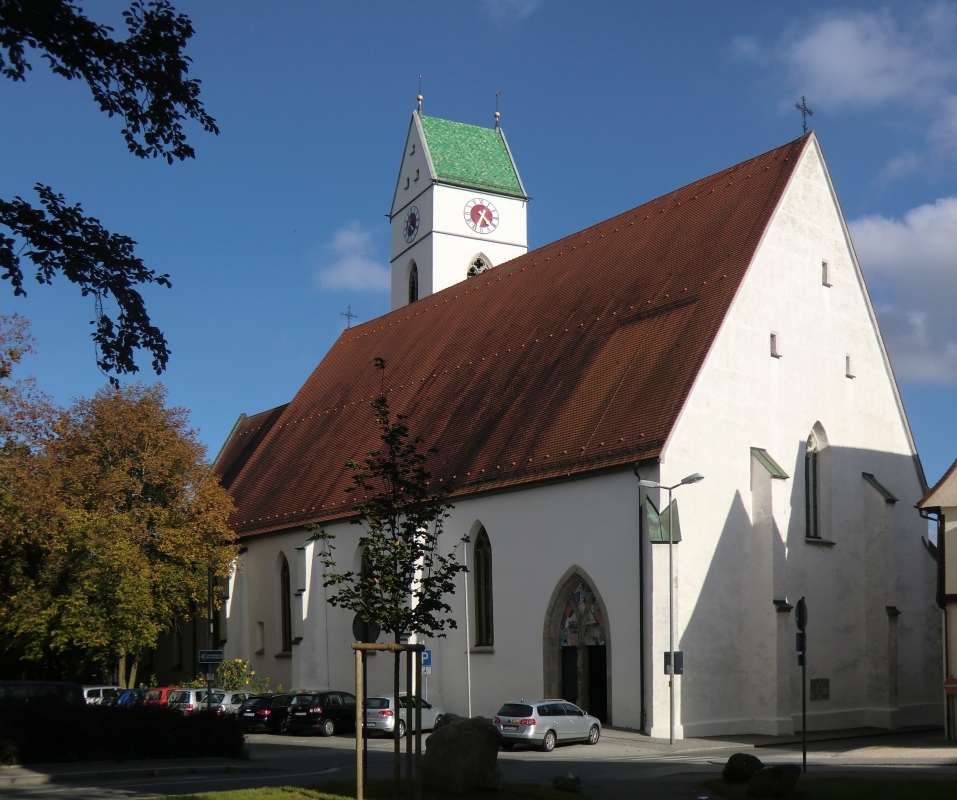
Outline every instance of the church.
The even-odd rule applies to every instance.
[[[217,459],[216,470],[236,503],[231,523],[242,546],[217,628],[228,658],[245,658],[275,686],[344,689],[354,687],[352,615],[327,604],[318,543],[305,526],[317,522],[334,537],[339,567],[358,570],[361,560],[345,462],[378,447],[369,401],[381,393],[437,453],[428,464],[434,479],[456,485],[444,536],[468,567],[449,601],[459,625],[444,638],[425,639],[433,664],[422,685],[430,703],[460,714],[492,716],[507,699],[563,696],[614,726],[669,736],[670,680],[674,680],[676,735],[786,734],[800,728],[802,685],[795,644],[795,605],[803,596],[807,609],[808,728],[938,724],[942,714],[940,616],[935,603],[936,558],[915,505],[928,489],[898,388],[820,143],[814,132],[529,253],[526,222],[529,198],[498,120],[491,129],[423,115],[420,100],[407,132],[391,209],[391,312],[344,331],[290,403],[239,419]],[[391,658],[370,656],[370,692],[391,692]],[[672,623],[682,674],[665,674]],[[372,362],[385,359],[384,379]]]

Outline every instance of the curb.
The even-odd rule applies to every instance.
[[[87,782],[105,779],[167,777],[185,775],[244,773],[266,772],[266,768],[258,765],[200,765],[196,766],[149,766],[126,768],[105,769],[94,771],[41,773],[33,771],[28,767],[10,767],[6,769],[23,771],[17,775],[4,774],[5,770],[0,771],[0,788],[43,785],[53,783]]]

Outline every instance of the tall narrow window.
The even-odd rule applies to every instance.
[[[854,378],[855,374],[853,370],[852,359],[850,355],[846,355],[845,361],[846,367],[845,373],[847,378]]]
[[[476,632],[475,646],[490,646],[494,643],[493,620],[492,567],[492,554],[490,542],[486,532],[483,527],[477,536],[474,552],[474,584]]]
[[[287,652],[291,651],[292,643],[291,593],[291,582],[288,562],[284,556],[280,573],[280,591],[282,651]]]
[[[831,286],[829,265],[827,261],[822,261],[822,285],[829,287]]]
[[[409,275],[409,289],[408,293],[409,299],[409,304],[416,302],[419,296],[419,283],[417,266],[414,261],[412,263]]]
[[[820,526],[820,476],[819,461],[820,449],[816,438],[812,432],[807,442],[805,469],[806,525],[806,538],[821,539]]]

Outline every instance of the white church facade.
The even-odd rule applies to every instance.
[[[940,617],[935,602],[936,564],[915,506],[927,488],[896,382],[818,140],[814,133],[534,251],[526,252],[526,196],[502,131],[432,119],[413,113],[392,207],[392,312],[344,332],[290,404],[238,420],[216,466],[237,506],[231,523],[243,544],[219,626],[228,658],[250,658],[255,671],[286,687],[349,689],[354,684],[352,615],[327,604],[317,543],[304,525],[319,522],[336,540],[336,557],[355,570],[360,563],[346,463],[376,446],[369,401],[381,391],[438,453],[431,465],[434,480],[453,480],[457,488],[445,535],[449,550],[465,534],[468,570],[450,601],[459,628],[425,643],[434,653],[427,698],[449,711],[492,716],[507,699],[562,695],[613,725],[668,736],[669,678],[662,667],[669,636],[669,571],[666,517],[673,521],[675,649],[684,653],[684,674],[675,677],[677,736],[791,732],[800,726],[801,694],[793,606],[803,596],[808,606],[809,728],[937,724],[941,714]],[[371,692],[391,690],[391,660],[371,657]],[[677,488],[668,514],[666,491],[641,488],[636,474],[668,486],[698,472],[705,480]],[[379,356],[386,362],[385,384],[371,362]]]

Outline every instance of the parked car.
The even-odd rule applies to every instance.
[[[168,693],[168,707],[175,709],[184,713],[192,713],[206,709],[206,689],[186,688],[174,690]],[[212,692],[221,692],[224,690],[218,689],[213,689]]]
[[[84,702],[81,684],[55,681],[0,681],[0,701],[33,702],[51,700],[62,703],[80,704]]]
[[[121,694],[123,690],[121,687],[112,685],[102,685],[98,686],[83,686],[83,693],[85,704],[92,705],[102,704],[106,701]]]
[[[414,697],[407,703],[405,695],[400,695],[397,708],[392,695],[368,697],[365,707],[365,726],[367,735],[373,736],[378,734],[393,735],[396,721],[399,723],[399,735],[404,736],[407,730],[415,731],[415,718]],[[422,699],[421,711],[422,731],[431,730],[438,719],[443,714],[442,710]]]
[[[532,701],[515,701],[506,703],[493,719],[493,723],[503,735],[503,747],[510,749],[517,743],[533,744],[548,752],[552,751],[558,742],[584,741],[590,744],[597,744],[601,734],[601,723],[599,719],[586,713],[575,705],[560,699],[547,699]]]
[[[287,727],[288,733],[317,732],[324,736],[331,736],[339,729],[355,729],[356,699],[353,694],[341,691],[329,691],[327,692],[310,692],[299,694],[292,698],[289,708]]]
[[[239,715],[242,726],[247,733],[261,732],[270,733],[284,733],[286,729],[286,720],[290,703],[294,696],[289,693],[279,695],[260,695],[246,700],[240,708]]]
[[[139,689],[133,688],[131,689],[120,689],[119,693],[103,700],[103,704],[108,705],[128,708],[142,704],[146,694],[146,689]]]
[[[180,687],[155,687],[148,690],[145,697],[144,704],[149,705],[160,705],[164,706],[168,704],[170,692],[178,691]]]
[[[246,699],[257,696],[256,693],[247,691],[225,691],[223,692],[215,692],[211,698],[213,706],[218,708],[220,713],[231,714],[236,714]]]

